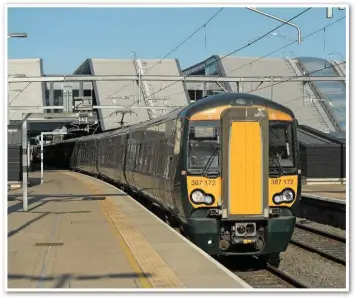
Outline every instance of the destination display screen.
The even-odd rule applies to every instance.
[[[216,138],[216,131],[215,127],[199,126],[195,126],[194,129],[194,137],[195,139],[206,138],[212,138],[212,139]]]

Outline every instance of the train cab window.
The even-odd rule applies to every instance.
[[[188,154],[188,168],[193,170],[194,169],[204,169],[206,165],[210,162],[209,170],[219,170],[219,155],[220,155],[217,144],[219,143],[219,127],[210,121],[206,121],[205,123],[198,123],[191,126],[189,131]]]
[[[275,161],[275,158],[282,167],[294,167],[294,145],[293,138],[292,123],[288,122],[274,121],[270,121],[269,134],[269,154],[271,159]],[[272,162],[269,166],[273,166]]]

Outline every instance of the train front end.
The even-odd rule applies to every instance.
[[[276,256],[287,248],[294,229],[296,210],[300,195],[299,151],[297,137],[297,123],[291,111],[278,105],[265,104],[261,98],[250,96],[246,99],[242,97],[234,99],[230,104],[217,106],[193,113],[189,118],[188,125],[186,172],[187,195],[189,202],[186,231],[191,240],[208,253],[212,255],[257,255],[265,257]]]

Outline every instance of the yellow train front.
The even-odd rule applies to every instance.
[[[206,98],[192,105],[180,114],[182,121],[182,156],[184,156],[178,176],[181,184],[182,198],[188,198],[188,204],[183,204],[185,216],[184,232],[197,245],[211,255],[257,255],[268,260],[277,260],[279,253],[286,250],[294,229],[296,208],[301,194],[300,157],[297,136],[297,122],[291,110],[272,101],[253,95],[227,93]]]

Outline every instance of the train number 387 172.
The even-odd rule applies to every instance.
[[[191,182],[193,186],[214,186],[216,185],[216,181],[214,180],[192,180]]]
[[[294,179],[271,179],[271,184],[278,185],[282,184],[287,185],[292,185],[294,181],[292,180]]]

